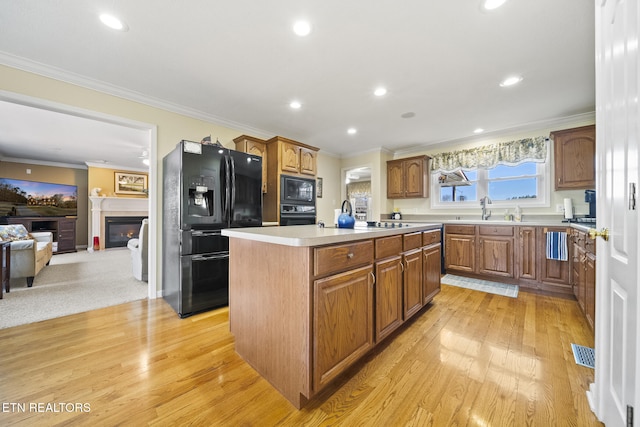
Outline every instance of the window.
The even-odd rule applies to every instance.
[[[439,172],[435,172],[432,177],[432,194],[440,197],[433,197],[431,201],[432,208],[477,208],[480,199],[487,195],[491,200],[494,206],[499,207],[512,208],[516,205],[525,206],[548,206],[547,197],[548,189],[546,173],[546,164],[537,162],[523,162],[513,166],[501,164],[488,169],[481,168],[463,171],[468,181],[462,185],[442,183],[438,179],[443,175]]]

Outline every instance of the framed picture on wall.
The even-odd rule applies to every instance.
[[[134,174],[126,172],[115,172],[115,194],[124,194],[147,195],[147,175],[139,174]]]
[[[318,177],[317,180],[316,192],[317,198],[322,198],[323,192],[323,178]]]

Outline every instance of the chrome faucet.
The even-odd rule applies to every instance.
[[[484,197],[480,199],[480,204],[482,208],[482,220],[488,220],[491,215],[491,211],[487,211],[489,212],[487,213],[486,205],[492,203],[491,199],[487,196]]]

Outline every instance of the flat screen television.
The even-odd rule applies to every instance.
[[[5,178],[0,178],[0,217],[56,217],[77,216],[77,186],[73,185],[49,183]]]

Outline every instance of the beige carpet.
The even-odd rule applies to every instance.
[[[117,248],[92,253],[84,250],[74,253],[54,255],[49,264],[37,275],[31,288],[26,287],[26,279],[11,279],[11,293],[4,293],[4,298],[0,300],[0,329],[82,312],[146,298],[147,294],[147,283],[137,280],[133,277],[130,253],[126,248]]]

